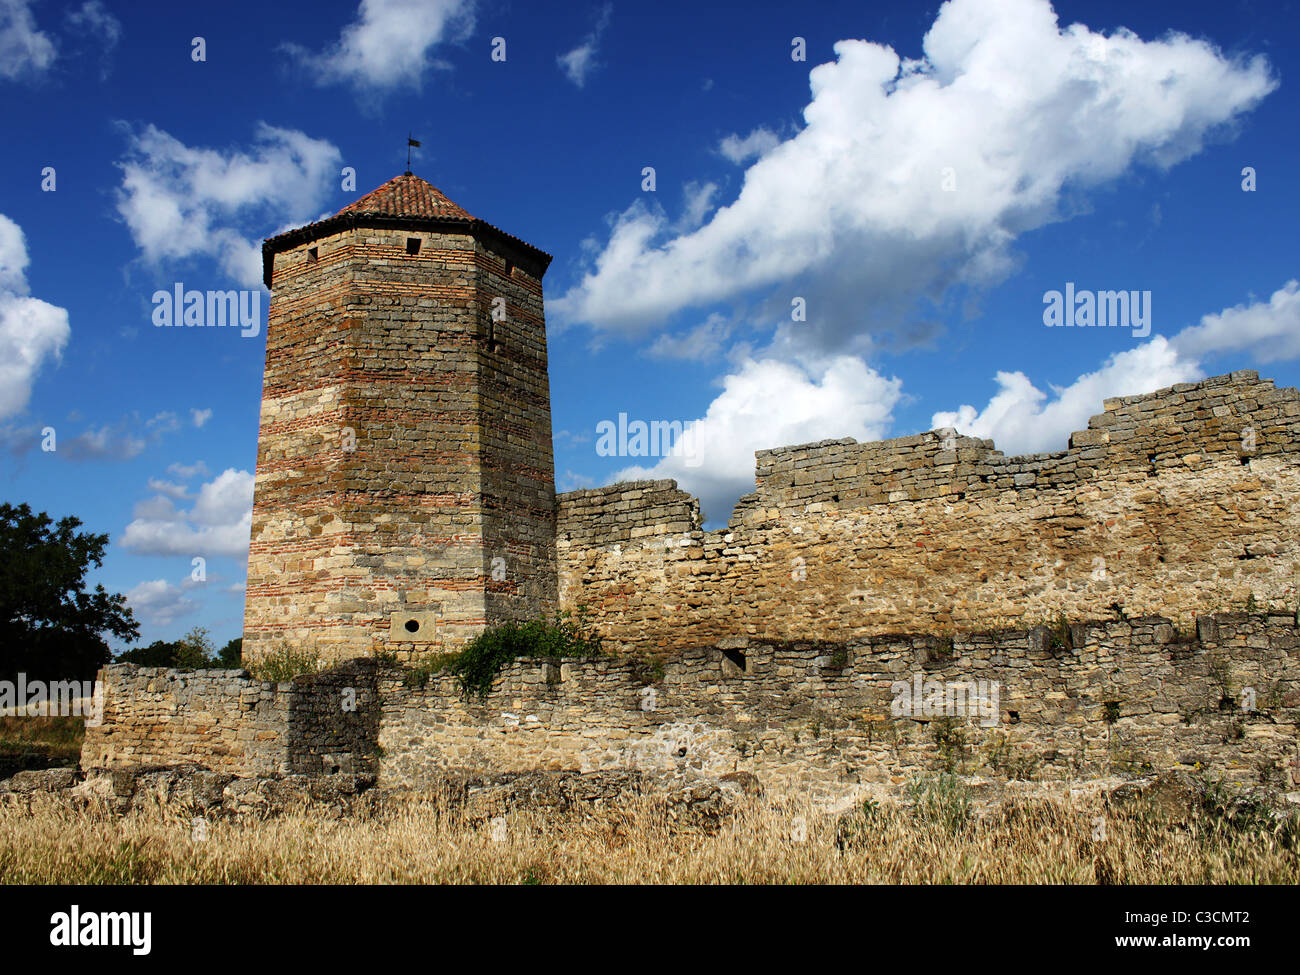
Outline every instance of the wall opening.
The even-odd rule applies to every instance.
[[[407,238],[406,245],[406,253],[411,256],[415,256],[419,254],[421,247],[421,239],[417,237],[415,238]]]
[[[318,247],[312,247],[307,250],[307,263],[316,263],[318,260]]]
[[[742,673],[748,673],[746,655],[743,650],[728,648],[720,648],[723,658],[723,674]]]

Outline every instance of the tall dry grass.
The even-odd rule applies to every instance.
[[[311,809],[269,820],[207,821],[205,838],[195,838],[192,819],[158,806],[118,817],[101,811],[73,811],[39,797],[29,810],[16,806],[0,807],[0,879],[7,883],[161,884],[468,883],[508,884],[555,883],[747,883],[1282,884],[1300,882],[1297,854],[1276,836],[1226,827],[1210,819],[1176,827],[1138,816],[1104,818],[1105,839],[1095,839],[1100,811],[1053,801],[1025,801],[963,824],[923,819],[907,808],[887,807],[854,819],[848,834],[836,819],[805,811],[802,830],[798,811],[756,806],[712,835],[674,831],[663,812],[650,802],[584,816],[550,816],[521,812],[507,815],[504,824],[472,823],[427,801],[405,803],[364,819],[335,819]]]

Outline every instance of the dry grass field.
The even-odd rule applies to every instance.
[[[502,884],[644,883],[658,884],[971,884],[1296,884],[1300,875],[1294,832],[1202,814],[1177,824],[1135,812],[1122,814],[1049,800],[1019,800],[992,814],[970,818],[962,807],[944,803],[864,808],[840,819],[754,805],[711,834],[680,830],[650,801],[615,810],[559,817],[520,812],[487,822],[470,822],[427,801],[404,803],[365,818],[339,819],[311,809],[264,820],[194,822],[182,814],[156,806],[119,817],[93,810],[78,812],[36,796],[31,806],[0,806],[0,879],[9,884],[322,884],[457,883]]]

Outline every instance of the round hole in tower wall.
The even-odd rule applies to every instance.
[[[419,621],[415,619],[409,619],[404,625],[407,632],[414,633],[418,631],[420,627]]]

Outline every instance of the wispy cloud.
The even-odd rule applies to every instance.
[[[463,40],[472,33],[474,26],[474,3],[469,0],[362,0],[355,21],[344,28],[338,41],[322,53],[310,52],[296,45],[288,44],[284,47],[312,74],[318,85],[349,83],[367,95],[401,87],[419,88],[426,72],[432,68],[448,68],[447,63],[432,56],[438,46]]]
[[[12,81],[32,78],[42,74],[51,67],[57,57],[57,49],[49,36],[37,28],[29,0],[0,0],[0,78]]]
[[[596,23],[593,29],[578,46],[557,57],[557,63],[568,79],[579,88],[583,88],[589,76],[598,66],[597,56],[599,45],[603,35],[609,24],[612,13],[612,4],[605,4],[599,11]]]

